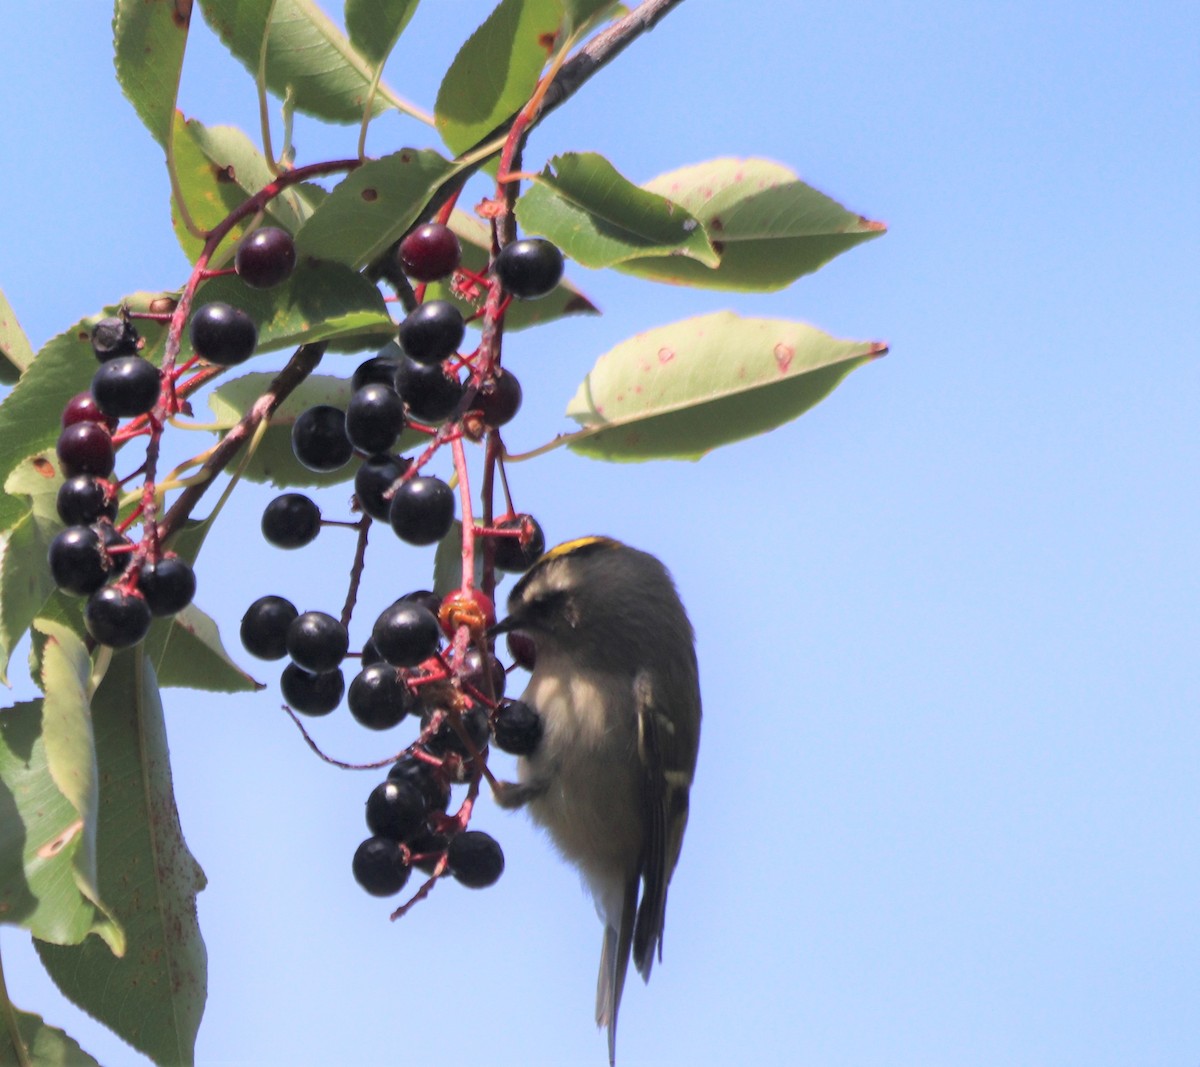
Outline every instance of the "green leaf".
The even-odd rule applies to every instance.
[[[419,216],[436,190],[455,170],[455,166],[434,150],[405,149],[365,164],[350,174],[341,182],[296,235],[298,251],[303,254],[360,268],[376,258],[407,231]]]
[[[158,1064],[193,1064],[194,1043],[206,996],[206,955],[197,924],[195,898],[206,881],[183,839],[174,800],[162,709],[152,665],[138,648],[113,654],[108,671],[92,699],[97,759],[101,774],[97,854],[101,891],[128,933],[128,951],[117,959],[93,938],[74,948],[35,942],[44,965],[65,995]]]
[[[886,227],[848,211],[839,204],[796,178],[794,172],[777,163],[759,159],[718,159],[664,174],[645,184],[644,188],[664,196],[694,214],[722,259],[716,269],[681,256],[640,258],[618,264],[619,270],[657,281],[726,290],[767,291],[780,289],[858,244],[881,235]]]
[[[197,304],[224,301],[242,309],[254,320],[258,328],[256,354],[326,340],[353,348],[378,347],[394,335],[396,327],[378,287],[364,276],[338,263],[301,261],[287,282],[269,289],[252,289],[234,274],[212,278],[200,289]],[[190,353],[190,341],[185,340],[184,349]]]
[[[350,41],[364,57],[377,65],[386,58],[415,13],[419,0],[346,0],[345,19]]]
[[[721,261],[696,218],[676,203],[628,182],[604,157],[591,153],[556,155],[542,172],[536,184],[518,201],[517,216],[526,231],[545,235],[573,259],[588,268],[604,268],[636,258],[685,255],[714,268]]]
[[[116,313],[120,305],[111,305],[99,314],[87,317],[47,342],[0,406],[0,479],[5,480],[21,461],[32,455],[53,448],[59,435],[61,411],[72,396],[89,388],[97,364],[90,345],[90,330],[99,318]],[[139,320],[137,326],[146,344],[141,353],[156,363],[160,362],[166,331],[162,324],[147,320]],[[20,497],[1,496],[0,501],[0,529],[9,529],[28,508]],[[146,311],[153,301],[173,295],[160,293],[134,293],[124,300],[131,310]]]
[[[40,1015],[14,1009],[19,1035],[24,1045],[29,1062],[37,1067],[100,1067],[99,1062],[82,1050],[78,1044],[63,1031],[47,1024]],[[19,1062],[6,1037],[0,1037],[0,1066],[13,1067]]]
[[[573,314],[599,314],[599,310],[576,286],[564,279],[552,292],[537,300],[516,300],[510,303],[505,313],[504,326],[506,333]],[[462,268],[479,276],[487,273],[490,258],[491,240],[489,227],[464,212],[454,210],[448,224],[459,237],[462,250]],[[468,318],[478,310],[478,304],[464,300],[446,281],[427,285],[426,299],[444,299],[455,303]],[[473,318],[468,324],[479,328],[482,320]],[[481,300],[485,294],[481,291],[478,295]]]
[[[113,20],[115,63],[118,82],[140,118],[160,145],[166,145],[170,135],[190,21],[191,3],[178,0],[117,0]]]
[[[451,528],[445,537],[439,541],[435,552],[433,592],[442,598],[462,587],[462,521],[454,518]],[[474,562],[474,582],[477,587],[481,587],[483,583],[483,555],[481,543],[477,538]]]
[[[207,127],[196,120],[186,120],[177,111],[175,119],[174,160],[176,175],[183,200],[194,223],[202,229],[212,230],[246,200],[272,182],[274,177],[265,158],[239,128],[224,126]],[[324,193],[316,186],[288,187],[266,207],[264,224],[277,226],[294,235],[314,210],[312,189]],[[177,240],[191,262],[196,262],[205,242],[190,233],[177,210],[171,213]],[[227,247],[232,250],[252,220],[248,218],[231,230]]]
[[[146,638],[145,651],[163,687],[181,687],[216,692],[253,692],[265,688],[264,684],[256,681],[233,661],[223,644],[215,621],[194,605],[189,605],[171,618],[156,620]]]
[[[266,84],[281,99],[291,90],[296,109],[332,122],[348,123],[360,121],[374,72],[371,64],[312,0],[199,0],[205,18],[234,56],[256,77],[265,32],[267,39]],[[408,112],[410,107],[381,82],[371,106],[374,116],[394,106]]]
[[[436,125],[446,145],[455,156],[476,145],[528,102],[535,89],[559,31],[562,18],[561,0],[502,0],[487,19],[462,46],[441,83],[435,106]]]
[[[561,0],[564,11],[563,34],[568,35],[583,29],[590,29],[596,25],[616,17],[626,6],[621,3],[617,3],[612,0]]]
[[[51,452],[22,461],[10,475],[4,487],[10,498],[24,497],[29,507],[9,529],[0,533],[0,680],[8,685],[7,668],[13,647],[20,640],[55,588],[46,562],[50,542],[63,525],[57,514],[56,499],[62,480]]]
[[[18,322],[15,314],[4,293],[0,289],[0,384],[13,384],[34,359],[33,352],[27,337]]]
[[[730,312],[718,312],[653,329],[626,341],[599,358],[566,409],[569,416],[591,431],[566,441],[575,452],[608,460],[697,459],[717,446],[767,432],[795,418],[827,396],[853,368],[887,353],[881,343],[838,340],[807,324],[779,320],[745,319]]]

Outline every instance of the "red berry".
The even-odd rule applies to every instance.
[[[400,262],[405,274],[417,282],[435,281],[450,275],[461,263],[461,246],[458,238],[450,228],[442,224],[429,223],[419,227],[404,238],[400,245]]]
[[[235,268],[238,274],[247,285],[259,289],[267,289],[282,283],[292,274],[296,264],[296,250],[292,237],[284,230],[274,227],[263,227],[244,238],[239,245],[235,257]]]

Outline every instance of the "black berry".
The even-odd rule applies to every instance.
[[[285,700],[295,711],[314,716],[324,715],[331,712],[340,704],[345,691],[344,676],[340,669],[316,673],[308,671],[292,662],[281,672],[280,687]]]
[[[411,602],[424,606],[433,616],[438,617],[442,606],[442,599],[435,593],[429,590],[415,590],[403,595],[397,602]]]
[[[389,521],[394,531],[401,540],[414,545],[428,545],[441,540],[449,531],[453,523],[455,511],[454,492],[447,483],[433,476],[420,476],[403,483],[394,494],[389,512]]]
[[[389,455],[374,455],[363,461],[355,476],[355,494],[362,511],[376,520],[388,521],[392,499],[383,496],[392,486],[412,465],[408,458]]]
[[[420,305],[401,322],[398,331],[400,345],[409,357],[423,365],[437,365],[456,352],[464,337],[465,327],[462,314],[454,304],[441,300],[429,300]]]
[[[438,833],[427,828],[416,835],[407,843],[410,851],[412,865],[428,875],[432,875],[438,863],[448,847],[449,839],[445,834]]]
[[[48,562],[55,585],[65,593],[77,596],[89,595],[102,587],[112,571],[107,556],[102,549],[100,535],[89,526],[73,525],[59,532],[52,540],[48,552]]]
[[[194,314],[190,329],[191,342],[195,353],[208,362],[221,366],[232,366],[242,363],[253,354],[257,341],[257,329],[253,321],[244,311],[222,302],[211,302],[200,307]]]
[[[513,755],[528,756],[535,751],[543,735],[543,723],[540,715],[528,704],[515,700],[506,700],[501,702],[495,713],[493,726],[496,746],[503,751]]]
[[[352,865],[353,877],[370,895],[382,897],[391,896],[401,891],[408,879],[410,870],[404,860],[404,856],[398,843],[381,837],[371,837],[361,843],[354,854]]]
[[[56,504],[58,514],[66,525],[88,525],[102,518],[115,520],[118,512],[118,504],[115,488],[106,480],[90,475],[78,475],[64,480],[57,493]]]
[[[403,720],[413,704],[412,694],[404,683],[397,675],[397,668],[386,663],[367,664],[351,681],[346,702],[352,715],[360,724],[375,730],[389,729]],[[368,651],[364,648],[363,655],[364,662]]]
[[[104,362],[92,377],[91,390],[98,408],[105,414],[114,417],[131,417],[141,415],[150,411],[159,397],[161,378],[158,368],[141,357],[136,355],[117,357]]]
[[[152,620],[151,611],[145,600],[139,593],[126,591],[117,586],[107,586],[96,591],[90,596],[84,611],[84,620],[88,631],[97,642],[110,647],[119,648],[131,646],[142,640],[148,631]]]
[[[507,678],[505,669],[498,659],[489,653],[486,654],[486,661],[491,671],[484,669],[485,654],[475,647],[467,649],[463,662],[464,681],[492,698],[498,698],[504,695]],[[490,672],[490,682],[488,677]]]
[[[129,537],[117,530],[112,522],[102,519],[93,524],[92,528],[98,535],[108,559],[108,565],[112,575],[122,574],[128,567],[132,559],[132,542]]]
[[[345,414],[341,409],[328,405],[317,405],[301,413],[293,424],[291,439],[293,452],[300,463],[310,470],[318,472],[329,472],[344,466],[353,455],[353,448],[346,434]]]
[[[448,713],[442,712],[442,719],[437,729],[422,742],[428,752],[441,757],[453,752],[466,759],[472,755],[470,748],[451,723]],[[478,753],[486,748],[490,735],[490,725],[486,711],[481,706],[475,705],[460,714],[460,718],[463,729]],[[436,713],[434,709],[426,709],[421,720],[423,737]]]
[[[396,667],[415,667],[436,652],[440,638],[440,629],[437,618],[425,607],[415,602],[401,601],[392,605],[380,615],[374,625],[371,640],[385,661]]]
[[[437,223],[428,223],[412,231],[400,243],[399,250],[401,267],[408,277],[419,282],[435,281],[448,276],[461,264],[461,246],[457,235],[447,226]]]
[[[414,786],[422,796],[428,809],[434,811],[445,811],[449,804],[451,793],[450,786],[429,763],[410,757],[404,757],[397,761],[390,769],[387,776],[389,780],[406,782]]]
[[[115,464],[115,453],[111,435],[105,427],[95,422],[83,421],[64,427],[56,444],[56,451],[65,476],[70,477],[81,474],[91,474],[105,477],[113,471]]]
[[[138,576],[138,586],[153,616],[162,617],[174,615],[192,602],[196,588],[195,573],[189,564],[175,556],[166,556],[156,562],[147,561],[142,564]]]
[[[116,418],[104,414],[99,408],[93,395],[89,391],[75,395],[65,406],[61,418],[61,423],[64,428],[71,425],[82,422],[93,422],[104,426],[111,432],[117,428],[118,422]]]
[[[511,421],[521,406],[523,394],[521,386],[516,376],[505,370],[499,369],[495,376],[484,383],[477,392],[471,406],[480,412],[485,425],[492,428],[500,427]]]
[[[506,645],[514,665],[531,672],[536,664],[536,646],[528,634],[517,632],[511,632],[506,635]]]
[[[406,423],[403,403],[392,384],[370,383],[355,391],[352,395],[345,414],[345,433],[354,447],[368,454],[384,453],[391,449]]]
[[[259,598],[250,605],[241,622],[240,635],[243,645],[252,655],[265,660],[278,660],[287,655],[286,637],[290,625],[299,615],[294,605],[283,597],[268,595]]]
[[[376,383],[394,386],[396,373],[401,353],[398,346],[391,345],[386,347],[377,355],[360,364],[353,374],[351,380],[351,392],[356,392],[366,385]]]
[[[550,242],[539,238],[529,238],[509,243],[497,256],[494,265],[495,272],[505,290],[514,296],[523,299],[533,299],[547,295],[557,286],[563,274],[564,264],[562,254],[556,246]]]
[[[412,784],[394,779],[388,779],[374,788],[366,803],[366,823],[372,834],[399,842],[406,841],[423,829],[427,811],[425,800],[419,789]]]
[[[261,530],[268,543],[284,549],[295,549],[311,543],[319,534],[321,527],[321,511],[311,498],[299,493],[284,493],[272,500],[264,510],[261,522]]]
[[[455,409],[462,399],[465,388],[456,376],[448,375],[442,365],[425,366],[406,356],[399,363],[395,376],[396,388],[413,418],[420,422],[435,424],[445,420]]]
[[[470,888],[485,888],[495,883],[502,874],[504,867],[504,856],[498,842],[485,832],[468,830],[458,834],[450,841],[447,852],[448,865],[450,872],[457,881]]]
[[[493,559],[496,568],[504,572],[515,573],[523,572],[545,553],[545,538],[541,527],[533,517],[527,514],[517,514],[496,522],[497,529],[521,531],[519,536],[496,537],[492,539]]]
[[[246,284],[257,289],[271,288],[285,281],[292,273],[296,264],[296,250],[292,237],[284,230],[274,227],[262,227],[240,241],[235,257],[235,270]]]
[[[93,328],[91,335],[91,345],[96,358],[102,362],[119,357],[137,354],[138,349],[139,333],[129,320],[117,317],[101,319]]]
[[[330,672],[341,663],[348,649],[348,635],[345,625],[325,612],[309,611],[299,615],[288,627],[286,638],[287,652],[296,664],[313,673]]]

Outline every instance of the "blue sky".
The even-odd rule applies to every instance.
[[[1200,182],[1195,11],[1180,3],[791,4],[690,0],[535,134],[525,165],[560,150],[599,150],[634,181],[718,155],[765,155],[892,230],[782,293],[759,296],[683,291],[571,268],[606,315],[512,336],[505,353],[527,396],[509,447],[533,446],[564,427],[562,409],[596,356],[635,331],[713,309],[807,320],[840,336],[888,340],[892,350],[794,425],[690,463],[614,467],[559,453],[517,469],[513,489],[555,540],[601,531],[657,553],[671,566],[698,630],[706,715],[690,826],[671,894],[663,963],[648,988],[631,982],[623,1005],[618,1062],[625,1066],[756,1062],[859,1066],[1184,1064],[1200,1055],[1200,739],[1197,277],[1189,220]],[[371,777],[337,772],[312,759],[269,691],[238,699],[168,690],[167,716],[183,830],[211,881],[198,903],[209,955],[209,1002],[197,1049],[199,1064],[431,1063],[455,1053],[499,1065],[604,1063],[590,1017],[601,930],[576,877],[523,819],[482,803],[477,824],[501,839],[509,866],[496,888],[476,893],[448,883],[398,925],[348,875]],[[56,19],[22,4],[5,13],[0,119],[8,163],[0,174],[0,283],[36,344],[127,291],[179,285],[187,269],[170,230],[164,167],[112,78],[106,5],[73,3]],[[236,644],[236,622],[255,595],[280,591],[312,608],[340,604],[351,550],[328,535],[290,555],[260,545],[257,519],[272,490],[244,485],[201,557],[199,600]],[[398,91],[431,106],[440,73],[490,3],[423,4],[388,71]],[[188,115],[255,128],[253,87],[196,20],[181,97]],[[20,931],[0,931],[12,998],[63,1026],[106,1065],[145,1062],[55,995]],[[427,581],[432,555],[385,545],[374,592],[380,604]],[[379,738],[332,719],[315,727],[327,749],[349,759],[386,755]],[[356,131],[299,125],[301,161],[349,154]],[[424,129],[392,116],[372,130],[371,151],[432,142]]]

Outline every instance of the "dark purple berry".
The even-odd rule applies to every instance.
[[[272,500],[264,510],[261,522],[261,530],[268,543],[284,549],[295,549],[311,543],[319,534],[321,527],[321,513],[319,507],[311,498],[299,493],[284,493]]]
[[[115,648],[123,648],[136,644],[146,636],[152,620],[151,611],[144,598],[137,592],[129,592],[117,586],[107,586],[96,591],[90,596],[84,611],[84,621],[88,631],[98,643]]]
[[[292,273],[296,264],[296,250],[292,237],[284,230],[274,227],[262,227],[241,240],[235,256],[235,270],[246,284],[257,289],[271,288],[285,281]]]
[[[138,586],[153,616],[165,617],[174,615],[191,603],[196,589],[196,578],[192,568],[186,561],[174,556],[166,556],[156,562],[144,561],[138,573]]]
[[[56,451],[65,476],[70,477],[82,474],[91,474],[106,478],[113,471],[115,464],[115,453],[111,435],[105,427],[95,422],[84,421],[72,424],[63,429],[57,442]]]
[[[484,654],[477,647],[471,647],[466,652],[463,661],[464,682],[494,699],[504,696],[507,678],[506,671],[498,659],[487,653],[487,662],[490,667],[490,673],[484,669]]]
[[[382,656],[374,644],[373,639],[368,639],[364,644],[360,654],[360,663],[363,668],[373,666],[384,662]]]
[[[505,370],[499,369],[495,376],[487,381],[480,387],[471,403],[471,407],[480,411],[484,424],[491,428],[498,428],[510,422],[514,418],[522,403],[522,389],[516,376]]]
[[[412,465],[408,458],[388,455],[374,455],[363,461],[355,476],[355,495],[362,511],[376,520],[388,521],[392,499],[384,495]]]
[[[434,424],[444,421],[455,409],[462,400],[465,388],[457,377],[447,375],[442,365],[427,366],[405,356],[400,362],[395,375],[396,388],[413,419],[423,423]]]
[[[522,531],[520,536],[494,537],[492,541],[494,566],[499,570],[511,573],[522,573],[545,553],[545,538],[541,527],[533,517],[527,514],[517,514],[496,522],[497,529]]]
[[[451,793],[450,785],[430,763],[408,756],[400,759],[391,767],[387,775],[388,779],[408,783],[414,786],[422,796],[428,810],[444,812],[449,805]]]
[[[403,403],[392,384],[370,383],[352,393],[345,415],[345,433],[354,447],[370,455],[385,453],[391,449],[406,424]]]
[[[442,598],[430,590],[417,590],[404,594],[396,603],[407,602],[415,603],[425,607],[433,616],[438,617],[442,606]]]
[[[251,604],[241,621],[240,634],[243,645],[252,655],[265,660],[278,660],[288,654],[286,641],[288,629],[299,613],[291,602],[279,596],[270,595],[261,597]]]
[[[530,705],[518,700],[506,700],[501,702],[494,715],[494,736],[497,747],[511,755],[528,756],[535,751],[543,735],[543,723],[541,717]]]
[[[395,386],[395,375],[402,353],[395,341],[391,342],[377,354],[359,365],[354,372],[351,379],[351,393],[356,392],[367,384],[377,383]]]
[[[71,399],[64,408],[61,419],[61,423],[64,428],[71,425],[82,422],[92,422],[97,423],[107,428],[111,432],[116,430],[118,423],[116,418],[104,414],[99,408],[93,395],[89,392],[78,394]]]
[[[466,759],[472,755],[470,748],[452,724],[448,713],[441,711],[442,718],[438,727],[430,736],[424,736],[434,717],[439,712],[428,707],[422,715],[421,724],[424,739],[422,743],[427,751],[441,758],[453,752]],[[490,735],[490,725],[486,711],[480,705],[475,705],[460,714],[461,725],[478,753],[486,748]]]
[[[131,539],[116,529],[112,522],[102,519],[92,525],[92,529],[97,533],[108,559],[110,574],[118,575],[127,570],[133,556]]]
[[[528,671],[532,671],[536,663],[536,647],[532,638],[527,634],[519,632],[511,632],[506,635],[506,644],[514,665]]]
[[[89,525],[103,517],[111,521],[116,519],[118,512],[118,502],[115,487],[106,480],[90,475],[77,475],[64,481],[57,492],[56,505],[58,513],[63,522],[68,525]]]
[[[102,587],[112,572],[107,555],[102,549],[100,535],[89,526],[72,525],[59,532],[52,540],[48,552],[48,562],[55,585],[65,593],[76,596],[89,595]]]
[[[129,320],[118,317],[111,317],[100,320],[93,328],[91,334],[91,345],[96,358],[102,362],[119,357],[137,354],[138,349],[139,333]]]
[[[412,359],[423,365],[437,365],[456,352],[464,337],[465,326],[462,314],[454,304],[441,300],[429,300],[420,305],[401,322],[398,331],[399,342],[405,353]]]
[[[371,895],[381,897],[392,896],[399,892],[407,882],[410,870],[404,859],[399,843],[380,837],[371,837],[361,843],[355,852],[352,863],[352,869],[355,880]]]
[[[257,341],[257,329],[252,319],[242,310],[223,302],[211,302],[200,307],[194,314],[190,329],[191,342],[195,353],[208,362],[220,366],[232,366],[242,363],[253,354]]]
[[[454,492],[447,483],[433,476],[420,476],[403,483],[394,494],[389,512],[389,521],[396,535],[408,544],[427,545],[441,540],[450,530],[454,520],[455,508]]]
[[[449,837],[426,828],[407,842],[412,858],[412,865],[428,875],[432,875],[438,863],[448,847]]]
[[[317,405],[301,413],[293,424],[291,439],[293,452],[301,464],[312,471],[325,472],[336,470],[345,465],[353,455],[353,447],[346,434],[345,414],[341,409],[328,405]]]
[[[492,885],[498,880],[504,870],[504,856],[498,842],[485,832],[468,830],[458,834],[450,841],[447,852],[448,867],[453,877],[462,884],[470,888],[484,888]]]
[[[396,667],[415,667],[434,653],[437,649],[441,634],[437,618],[425,607],[415,602],[401,601],[392,605],[380,615],[374,625],[371,640],[385,661]]]
[[[281,691],[287,704],[295,711],[314,716],[329,714],[340,704],[345,690],[344,676],[340,669],[316,673],[308,671],[294,663],[289,663],[282,673],[280,681]]]
[[[116,418],[137,416],[150,412],[158,399],[161,386],[161,376],[158,368],[141,357],[136,355],[117,357],[104,362],[92,377],[91,390],[98,408],[105,414]]]
[[[339,620],[324,612],[309,611],[299,615],[288,627],[286,638],[287,652],[296,664],[315,674],[331,671],[341,663],[348,649],[348,634],[346,628]]]
[[[461,247],[458,237],[448,226],[437,223],[427,223],[410,232],[400,243],[399,250],[401,267],[408,277],[419,282],[431,282],[447,277],[461,264]]]
[[[351,681],[347,697],[347,703],[352,716],[362,725],[375,730],[384,730],[393,727],[403,720],[413,705],[413,698],[409,689],[398,676],[396,667],[381,662],[367,665]],[[363,657],[365,662],[366,652],[364,648]]]
[[[554,289],[562,278],[564,266],[563,256],[559,249],[551,242],[538,238],[528,238],[510,243],[497,256],[494,265],[494,270],[505,291],[520,299],[535,299],[546,295]]]
[[[370,794],[366,803],[366,823],[372,834],[399,842],[406,841],[423,829],[427,811],[425,800],[419,789],[410,783],[392,779],[388,779],[376,786]]]

